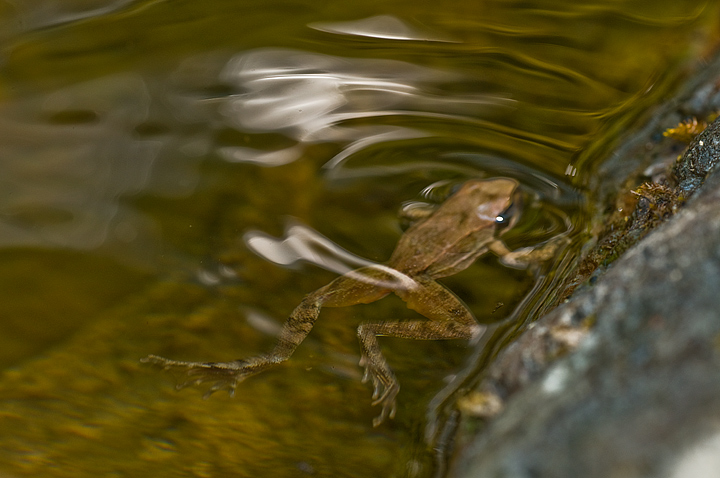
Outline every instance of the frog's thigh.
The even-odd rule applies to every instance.
[[[347,275],[339,277],[326,286],[322,288],[315,293],[317,297],[319,304],[326,307],[344,307],[359,304],[365,304],[374,302],[386,296],[391,292],[388,288],[379,286],[372,281],[377,272],[369,269],[360,269],[352,273],[358,276],[366,277],[368,281],[356,279]]]
[[[419,320],[396,322],[386,322],[363,324],[359,329],[360,338],[364,343],[366,349],[371,350],[376,348],[375,336],[386,336],[422,340],[432,340],[466,338],[477,337],[484,331],[485,327],[477,323],[472,313],[453,293],[437,282],[427,279],[416,279],[417,287],[411,290],[398,290],[394,292],[404,300],[409,308],[418,312],[430,320]]]
[[[480,333],[484,327],[480,326],[471,312],[459,298],[441,284],[431,279],[416,279],[418,286],[411,290],[396,291],[396,294],[404,300],[409,308],[418,312],[431,321],[419,321],[392,323],[386,323],[376,329],[379,334],[419,339],[431,339],[470,338]]]
[[[313,328],[322,307],[340,307],[363,303],[369,303],[380,299],[389,293],[389,289],[384,289],[371,282],[360,281],[347,276],[341,276],[330,283],[305,297],[301,303],[295,308],[283,326],[279,336],[277,344],[268,357],[271,362],[277,363],[288,359]],[[369,277],[370,271],[366,275],[362,269],[356,272]]]

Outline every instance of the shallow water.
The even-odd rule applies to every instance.
[[[22,1],[0,4],[0,294],[3,306],[0,337],[0,472],[4,476],[330,476],[334,477],[431,476],[453,452],[447,446],[457,389],[540,310],[553,282],[581,246],[589,200],[585,189],[598,162],[630,121],[671,92],[685,64],[705,53],[717,30],[717,2],[463,2],[304,2]],[[404,204],[438,204],[463,179],[509,176],[520,181],[524,199],[521,221],[505,236],[511,248],[533,245],[565,233],[575,241],[553,260],[531,271],[508,269],[489,254],[465,271],[443,280],[491,330],[475,348],[462,341],[422,342],[384,338],[381,345],[402,386],[396,419],[373,429],[370,386],[362,384],[355,328],[361,322],[415,317],[397,297],[353,308],[324,310],[314,329],[289,362],[240,384],[234,399],[221,392],[202,400],[206,387],[173,390],[182,379],[138,362],[150,352],[182,360],[228,360],[266,352],[273,346],[278,327],[303,297],[360,261],[385,262],[407,223],[397,213]],[[304,254],[272,249],[287,233]]]

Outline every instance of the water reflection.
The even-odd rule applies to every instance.
[[[16,9],[19,21],[14,25],[21,24],[23,29],[32,30],[74,22],[109,14],[136,3],[138,0],[117,0],[113,1],[103,0],[86,0],[78,2],[53,0],[41,2],[25,0],[15,0],[11,2]]]
[[[137,141],[128,131],[147,117],[150,100],[150,96],[143,80],[137,75],[118,75],[58,90],[43,98],[37,98],[5,104],[0,111],[0,146],[3,150],[0,207],[0,246],[47,245],[86,249],[97,247],[108,241],[134,242],[142,232],[142,221],[132,209],[121,207],[118,197],[143,190],[147,184],[161,145],[156,141],[148,140]]]
[[[390,267],[364,259],[347,251],[314,230],[296,221],[288,221],[284,237],[280,240],[259,231],[249,231],[244,235],[244,239],[249,249],[269,261],[282,266],[290,266],[302,261],[310,263],[355,280],[376,286],[393,290],[413,290],[419,287],[416,281],[404,274]],[[364,272],[355,270],[363,267],[368,268]],[[367,271],[373,271],[373,275],[367,275]]]
[[[294,50],[272,49],[259,49],[242,54],[230,60],[221,75],[221,79],[243,92],[227,96],[220,110],[228,126],[252,133],[279,133],[293,140],[295,145],[269,151],[237,146],[219,148],[219,155],[230,161],[275,166],[289,163],[302,157],[306,145],[321,142],[342,142],[347,146],[326,164],[328,168],[336,168],[352,154],[376,144],[425,137],[432,134],[422,128],[402,126],[410,118],[439,118],[458,121],[472,121],[495,108],[512,106],[513,102],[509,98],[478,93],[447,96],[439,93],[436,86],[464,80],[461,75],[393,60],[343,58]],[[367,119],[373,119],[373,124],[367,124]]]
[[[382,39],[415,41],[444,42],[457,42],[457,40],[452,40],[448,35],[424,31],[419,28],[413,27],[394,16],[390,15],[379,15],[359,20],[343,22],[318,22],[312,23],[308,26],[317,30],[336,34]]]

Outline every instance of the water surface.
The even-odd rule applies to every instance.
[[[487,360],[528,322],[550,290],[553,268],[567,263],[583,244],[588,201],[585,189],[599,160],[630,121],[671,93],[685,64],[706,52],[718,19],[716,2],[572,1],[306,2],[215,0],[204,2],[130,1],[18,1],[0,4],[0,294],[3,306],[0,334],[0,471],[7,476],[326,476],[331,477],[432,476],[439,462],[426,441],[428,426],[440,432],[453,409],[452,378],[470,364]],[[402,383],[397,418],[373,429],[369,386],[362,383],[355,329],[359,322],[415,317],[398,298],[346,309],[325,309],[311,335],[288,363],[242,383],[233,399],[221,393],[203,401],[204,389],[173,390],[182,379],[141,364],[138,359],[151,353],[187,360],[230,360],[270,350],[279,326],[305,294],[329,282],[341,271],[339,249],[373,263],[386,261],[406,224],[397,212],[405,202],[437,204],[465,178],[509,176],[520,181],[526,203],[518,226],[507,235],[510,247],[529,246],[566,232],[575,242],[538,271],[509,270],[489,255],[469,269],[444,281],[493,331],[475,349],[457,341],[424,343],[386,338],[381,346]],[[292,226],[329,242],[324,254],[311,254],[282,262],[247,246],[247,237],[282,237]]]

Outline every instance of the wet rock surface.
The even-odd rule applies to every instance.
[[[699,136],[693,141],[684,156],[684,160],[679,163],[675,171],[678,182],[678,189],[683,192],[691,192],[698,188],[706,177],[720,161],[720,123],[715,121]]]
[[[602,273],[577,289],[572,299],[541,319],[501,355],[486,374],[477,391],[501,398],[506,406],[463,450],[451,475],[461,477],[643,477],[718,476],[720,468],[720,177],[716,165],[720,157],[720,122],[715,122],[691,143],[682,160],[673,167],[674,183],[672,189],[682,203],[675,214],[650,232]]]

